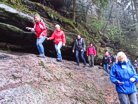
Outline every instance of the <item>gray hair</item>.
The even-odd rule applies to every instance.
[[[61,25],[57,24],[56,23],[55,28],[60,28],[60,26]]]
[[[122,52],[118,52],[116,58],[116,63],[118,63],[118,59],[119,57],[123,57],[123,61],[126,61],[127,63],[128,59],[125,53],[121,51]]]

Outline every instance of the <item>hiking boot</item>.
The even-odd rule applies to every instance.
[[[95,67],[92,65],[88,66],[91,67]]]
[[[85,68],[86,66],[87,65],[82,66]]]
[[[89,67],[92,67],[92,65],[89,65]]]
[[[43,58],[47,57],[43,54],[39,54],[41,55],[38,55],[38,57]]]
[[[57,62],[62,62],[62,59],[57,59]]]
[[[79,66],[79,63],[75,64],[75,65]]]

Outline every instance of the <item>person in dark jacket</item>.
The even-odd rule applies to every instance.
[[[137,74],[138,72],[138,60],[135,60],[134,62],[134,66]]]
[[[120,104],[137,104],[137,100],[136,93],[137,89],[135,83],[138,82],[138,75],[137,75],[135,70],[131,63],[127,58],[127,57],[124,52],[119,52],[117,55],[116,59],[116,63],[112,66],[112,68],[110,72],[110,80],[114,83],[116,87],[116,91],[117,91],[120,102]]]
[[[109,53],[109,57],[110,61],[109,66],[109,70],[111,70],[111,68],[115,61],[115,58],[113,54],[111,53]]]
[[[108,73],[109,73],[109,65],[110,61],[109,52],[106,52],[103,57],[103,64],[102,62],[104,70]]]
[[[86,49],[86,47],[84,39],[80,37],[82,36],[78,35],[76,40],[75,40],[72,52],[74,53],[75,52],[76,57],[77,65],[79,65],[79,54],[81,54],[81,57],[83,61],[84,66],[86,66],[86,61],[84,55],[84,53]]]
[[[92,43],[91,42],[87,48],[87,53],[86,51],[87,55],[89,64],[90,67],[94,67],[94,59],[96,55],[96,50]]]

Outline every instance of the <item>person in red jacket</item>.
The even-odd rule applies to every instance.
[[[28,27],[25,28],[27,29],[35,32],[37,40],[36,38],[36,42],[37,48],[39,52],[39,57],[45,57],[45,55],[44,48],[42,44],[46,38],[47,34],[47,29],[45,25],[45,24],[41,18],[39,14],[35,14],[34,18],[35,22],[34,24],[34,28]]]
[[[59,25],[57,25],[59,24],[55,25],[55,29],[56,28],[51,37],[48,38],[48,40],[53,40],[54,38],[55,48],[57,55],[57,61],[61,61],[60,62],[62,61],[62,57],[61,50],[62,46],[65,46],[66,40],[64,32],[61,30]]]
[[[90,67],[94,67],[94,58],[96,55],[96,50],[92,43],[90,43],[90,44],[87,48],[87,53],[86,51],[88,59],[88,60]]]

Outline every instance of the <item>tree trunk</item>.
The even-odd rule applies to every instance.
[[[76,7],[76,0],[73,0],[73,13],[72,11],[73,15],[73,20],[75,23],[76,13],[75,14]]]
[[[133,0],[136,13],[136,18],[138,22],[138,1],[134,0]]]
[[[112,3],[111,7],[108,18],[106,23],[102,29],[101,32],[104,33],[106,29],[111,18],[113,8],[113,4]]]
[[[132,14],[134,24],[136,21],[134,20],[136,20],[134,11],[135,11],[134,3],[133,0],[131,0],[132,9],[133,13]]]

